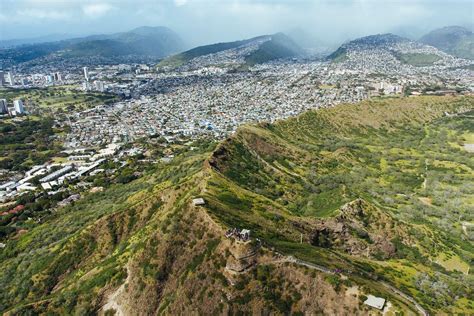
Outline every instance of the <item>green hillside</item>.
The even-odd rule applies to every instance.
[[[427,66],[433,65],[435,62],[440,60],[442,58],[437,55],[433,54],[415,53],[401,53],[399,54],[395,54],[395,57],[401,61],[402,63],[407,64],[418,67]]]
[[[7,63],[15,64],[30,61],[47,56],[56,56],[56,58],[87,57],[92,56],[105,57],[107,58],[112,57],[132,55],[141,56],[150,56],[158,58],[162,58],[183,50],[184,44],[181,38],[173,31],[165,27],[140,27],[127,32],[118,33],[107,35],[96,35],[80,38],[71,39],[55,42],[26,45],[7,49],[0,49],[0,58]]]
[[[163,67],[169,66],[170,67],[178,67],[184,64],[194,58],[206,55],[211,54],[217,53],[226,50],[236,48],[256,40],[258,40],[262,37],[258,37],[250,39],[245,40],[230,42],[219,43],[208,45],[200,46],[176,55],[167,58],[160,62],[158,66]]]
[[[422,309],[435,314],[470,314],[474,310],[472,278],[468,271],[474,263],[473,235],[461,223],[473,223],[473,204],[474,157],[463,145],[474,141],[474,99],[470,97],[421,97],[371,101],[308,112],[297,117],[275,123],[244,126],[230,138],[217,145],[203,141],[179,154],[171,162],[148,166],[141,177],[127,184],[114,183],[102,192],[85,194],[74,204],[51,213],[39,223],[5,240],[6,246],[0,253],[0,309],[11,314],[86,314],[102,312],[157,314],[235,314],[239,313],[308,314],[367,314],[375,311],[361,303],[369,293],[390,300],[394,312],[413,314]],[[243,243],[224,236],[226,229],[234,227],[251,229],[252,242]],[[195,206],[190,202],[197,197],[204,197],[205,205]],[[419,306],[397,293],[390,286],[410,296]]]
[[[194,58],[216,53],[235,48],[254,42],[259,42],[268,37],[268,40],[261,43],[257,49],[244,57],[246,65],[253,65],[270,61],[275,59],[291,57],[299,55],[302,51],[301,48],[288,37],[281,33],[267,36],[261,36],[245,40],[201,46],[173,56],[165,59],[159,63],[158,67],[180,67]]]
[[[339,47],[339,48],[328,56],[327,59],[332,61],[335,62],[341,62],[347,60],[347,49],[343,47]]]
[[[445,52],[461,58],[474,59],[474,36],[473,32],[465,28],[457,26],[450,26],[431,31],[431,32],[423,36],[419,41],[425,44],[433,46]]]
[[[302,49],[290,38],[282,33],[279,33],[272,36],[271,40],[263,43],[257,50],[245,57],[246,64],[250,66],[257,64],[263,63],[277,59],[297,56],[302,53]]]
[[[310,228],[294,225],[296,218],[324,218],[337,215],[340,206],[359,198],[378,208],[390,219],[375,225],[383,225],[391,221],[390,227],[399,227],[392,232],[385,227],[384,233],[367,230],[360,235],[369,237],[372,250],[370,266],[389,280],[413,294],[427,307],[447,311],[473,309],[472,305],[467,306],[465,301],[449,298],[451,290],[458,289],[455,282],[467,282],[468,278],[453,275],[450,271],[455,270],[466,273],[473,262],[473,244],[467,241],[460,222],[464,220],[472,223],[472,197],[474,192],[468,187],[474,178],[474,157],[461,147],[473,136],[472,113],[473,99],[438,99],[423,98],[368,102],[307,113],[297,118],[270,125],[243,128],[235,137],[221,145],[214,153],[211,165],[228,180],[212,180],[207,191],[212,193],[208,197],[214,215],[230,226],[251,227],[275,247],[285,251],[289,250],[283,240],[296,242],[301,232],[311,241]],[[436,272],[450,290],[443,293],[435,293],[418,285],[416,280],[421,276],[401,268],[408,265],[432,275]],[[308,258],[309,248],[291,249],[296,256],[327,265],[338,261],[322,257]],[[342,250],[356,241],[345,241],[328,233],[330,248]],[[471,112],[452,117],[443,117],[445,112],[453,113],[470,109]],[[375,246],[381,237],[390,239],[391,245]],[[445,255],[457,262],[456,269],[443,259]],[[241,201],[243,209],[235,207],[236,198]],[[390,255],[391,246],[396,248],[395,255]],[[464,295],[473,295],[466,287]],[[378,262],[388,257],[390,261]]]

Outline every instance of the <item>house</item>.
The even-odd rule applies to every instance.
[[[377,297],[372,295],[368,295],[367,300],[363,302],[365,304],[372,307],[382,310],[385,304],[385,299],[380,297]]]
[[[9,211],[5,211],[1,213],[0,212],[0,216],[3,216],[11,214],[17,214],[22,211],[23,211],[24,207],[24,205],[18,205],[12,209],[8,210]]]

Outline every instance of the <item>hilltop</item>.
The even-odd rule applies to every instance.
[[[184,49],[184,43],[180,37],[174,32],[168,28],[159,26],[161,27],[140,27],[127,32],[118,33],[107,35],[96,35],[59,41],[27,45],[12,48],[8,49],[0,50],[0,57],[6,61],[13,64],[37,60],[41,58],[105,57],[107,58],[123,56],[151,56],[157,58],[162,58]]]
[[[462,58],[474,59],[474,36],[473,32],[465,28],[458,26],[450,26],[437,29],[432,31],[420,38],[419,42],[435,47],[454,56]]]
[[[474,109],[473,97],[420,97],[372,100],[356,104],[344,104],[328,109],[309,111],[297,117],[268,124],[247,125],[219,144],[204,142],[191,145],[168,163],[162,162],[144,172],[140,178],[125,184],[116,183],[102,192],[87,193],[74,204],[52,213],[40,223],[12,236],[0,253],[1,310],[13,314],[42,313],[130,313],[138,311],[144,314],[236,313],[313,314],[367,314],[375,311],[363,304],[368,294],[389,300],[391,312],[415,313],[421,310],[443,314],[468,313],[474,309],[472,280],[468,274],[473,260],[472,236],[463,231],[460,221],[472,222],[472,189],[474,158],[464,148],[474,135],[471,122]],[[250,239],[241,238],[232,228],[250,229]]]
[[[294,57],[302,54],[302,49],[290,38],[281,32],[273,35],[265,35],[256,37],[249,39],[231,42],[227,42],[201,46],[192,49],[165,59],[157,66],[162,67],[180,67],[185,65],[192,68],[196,65],[219,66],[231,66],[238,67],[243,65],[250,66],[282,58]]]
[[[334,62],[362,62],[367,59],[367,55],[378,55],[380,62],[390,65],[408,65],[417,67],[430,66],[436,63],[441,65],[452,58],[452,57],[433,47],[429,46],[390,33],[382,34],[372,35],[356,39],[343,44],[338,49],[328,56],[328,59]]]

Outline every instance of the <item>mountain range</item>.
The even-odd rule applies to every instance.
[[[113,57],[130,55],[143,56],[149,56],[161,58],[183,50],[185,45],[179,36],[171,30],[165,27],[140,27],[128,32],[117,33],[108,35],[94,35],[86,37],[70,39],[54,42],[25,45],[8,49],[0,50],[0,57],[6,63],[10,62],[12,64],[30,61],[43,57],[54,56],[62,58],[95,56],[102,57]]]
[[[327,50],[328,45],[318,41],[304,31],[296,29],[290,31],[290,37],[282,33],[260,36],[249,39],[201,46],[185,51],[186,46],[182,39],[173,31],[165,27],[140,27],[130,31],[106,35],[98,35],[55,41],[43,42],[49,39],[61,39],[62,36],[32,39],[32,43],[8,48],[0,49],[0,55],[4,68],[20,63],[48,57],[62,58],[81,57],[93,57],[146,56],[158,59],[165,58],[158,67],[173,67],[182,66],[193,67],[193,62],[211,65],[238,65],[246,67],[280,58],[288,58],[302,55],[306,52],[299,44],[313,49],[318,45],[324,45],[318,50]],[[418,41],[414,41],[392,34],[382,34],[363,37],[345,43],[330,55],[329,59],[339,61],[345,58],[348,49],[369,49],[386,47],[400,62],[421,66],[429,65],[445,57],[441,52],[458,57],[474,59],[474,36],[472,32],[462,27],[453,26],[435,30],[425,35]],[[407,48],[414,51],[412,55],[402,56],[395,46],[402,43]],[[23,42],[14,40],[1,42],[3,46],[12,46]],[[422,49],[429,52],[424,56],[415,51]],[[429,51],[428,45],[438,49]]]

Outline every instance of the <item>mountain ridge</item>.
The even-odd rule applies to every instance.
[[[144,173],[143,177],[124,185],[116,184],[99,193],[87,194],[74,204],[58,211],[39,225],[13,239],[0,254],[0,282],[5,288],[0,294],[0,302],[10,314],[55,312],[65,314],[80,311],[85,313],[130,312],[184,314],[197,311],[203,313],[264,312],[285,314],[304,312],[336,314],[349,310],[365,315],[371,311],[363,302],[367,295],[374,294],[390,301],[396,311],[415,313],[416,308],[411,301],[387,288],[386,283],[409,296],[430,312],[449,313],[466,312],[472,307],[461,298],[472,295],[470,284],[461,273],[451,273],[435,262],[441,253],[468,261],[473,246],[460,240],[463,232],[447,231],[430,214],[451,210],[450,202],[437,201],[445,190],[453,190],[452,184],[464,187],[457,199],[471,198],[468,184],[472,177],[452,170],[452,182],[443,179],[444,171],[436,160],[472,166],[472,158],[466,157],[458,146],[465,140],[470,112],[464,118],[463,113],[474,110],[472,97],[420,97],[386,100],[373,100],[307,112],[297,117],[270,123],[246,125],[220,144],[194,144],[167,163],[161,163]],[[251,238],[248,242],[230,234],[233,228],[249,229]],[[420,209],[418,197],[433,198],[433,205]],[[460,215],[448,213],[440,215],[455,224]],[[444,181],[441,193],[435,188],[438,181]],[[423,190],[423,176],[427,177],[428,188]],[[203,198],[204,205],[194,203],[195,198]],[[425,158],[429,161],[430,171],[426,173]]]
[[[108,57],[131,55],[144,56],[153,56],[156,58],[162,58],[178,51],[184,50],[185,45],[181,38],[173,31],[167,27],[159,26],[157,27],[139,27],[127,32],[123,32],[111,34],[102,34],[68,39],[55,42],[50,42],[26,45],[13,48],[0,50],[0,57],[13,64],[30,61],[37,59],[55,55],[64,58],[89,56]]]
[[[368,56],[378,56],[379,62],[389,65],[394,68],[399,68],[400,66],[407,65],[417,67],[428,67],[434,65],[435,63],[439,64],[448,63],[454,57],[434,47],[418,42],[390,33],[371,35],[352,40],[345,43],[327,57],[327,60],[334,62],[344,62],[351,61],[362,65]]]
[[[282,33],[278,33],[271,35],[262,35],[248,39],[230,42],[225,42],[199,46],[179,54],[164,59],[157,67],[169,67],[174,68],[182,66],[204,58],[211,59],[208,61],[203,61],[204,64],[213,65],[225,64],[244,65],[250,66],[282,58],[294,57],[302,53],[302,49],[290,38]],[[227,52],[232,57],[221,56]]]
[[[425,44],[433,46],[445,52],[461,58],[474,59],[474,33],[466,28],[458,26],[448,26],[442,28],[436,29],[426,34],[419,39],[419,41]]]

